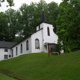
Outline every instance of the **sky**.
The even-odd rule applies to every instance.
[[[24,3],[28,4],[28,5],[32,2],[37,2],[37,3],[41,0],[14,0],[15,6],[13,7],[12,8],[16,10],[19,9],[20,6]],[[9,9],[7,8],[10,8],[5,6],[9,3],[5,2],[1,4],[3,5],[0,7],[0,12],[3,11],[1,12],[5,12],[5,10]],[[63,0],[44,0],[48,3],[49,3],[53,1],[59,4],[61,4],[59,3]]]

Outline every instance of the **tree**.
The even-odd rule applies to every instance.
[[[9,8],[11,9],[9,9],[6,11],[5,12],[6,15],[8,19],[7,23],[8,25],[8,34],[9,32],[8,37],[8,41],[13,41],[15,39],[15,35],[18,31],[18,20],[17,16],[18,18],[17,12],[13,9]]]
[[[7,0],[7,1],[9,5],[9,6],[13,6],[14,5],[13,0]],[[1,7],[1,3],[5,2],[5,0],[0,0],[0,5]]]
[[[0,41],[4,41],[7,40],[7,35],[6,35],[8,31],[7,28],[8,24],[7,26],[7,16],[2,12],[0,12]]]
[[[48,12],[47,16],[48,14],[47,18],[48,16],[48,20],[52,25],[53,23],[54,28],[54,32],[56,32],[56,20],[59,12],[59,8],[57,3],[53,2],[52,2],[48,4]]]
[[[59,11],[60,9],[59,14],[57,20],[57,32],[59,36],[59,40],[60,42],[63,41],[63,45],[64,44],[63,46],[66,53],[67,52],[78,50],[80,49],[80,45],[79,47],[80,43],[80,40],[79,42],[80,37],[79,33],[80,35],[80,26],[79,22],[80,18],[80,1],[78,0],[62,0],[64,1],[60,4],[59,9],[60,7]]]
[[[30,30],[30,26],[29,28],[30,24],[30,18],[31,20],[30,16],[31,12],[29,15],[29,6],[27,4],[23,4],[20,8],[19,10],[20,14],[20,17],[19,22],[21,27],[21,31],[20,32],[24,31],[23,32],[21,35],[25,35],[23,36],[28,37],[29,36],[31,31]]]

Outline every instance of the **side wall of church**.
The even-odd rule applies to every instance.
[[[28,54],[28,53],[31,53],[31,38],[28,38],[23,41],[14,47],[12,48],[12,55],[13,55],[13,57],[16,57],[20,55],[23,55],[23,54]],[[22,48],[21,48],[21,45],[22,45]],[[17,50],[16,50],[17,47]],[[28,43],[27,42],[28,41]],[[27,46],[28,45],[28,46]],[[28,47],[28,48],[27,47]]]

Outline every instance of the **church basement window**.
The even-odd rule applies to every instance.
[[[4,55],[4,59],[8,59],[8,55]]]

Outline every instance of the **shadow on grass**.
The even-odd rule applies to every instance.
[[[0,71],[1,73],[13,78],[17,80],[23,80],[23,78],[16,74],[8,70],[2,69],[0,69]],[[0,78],[0,80],[1,80],[1,79]]]

